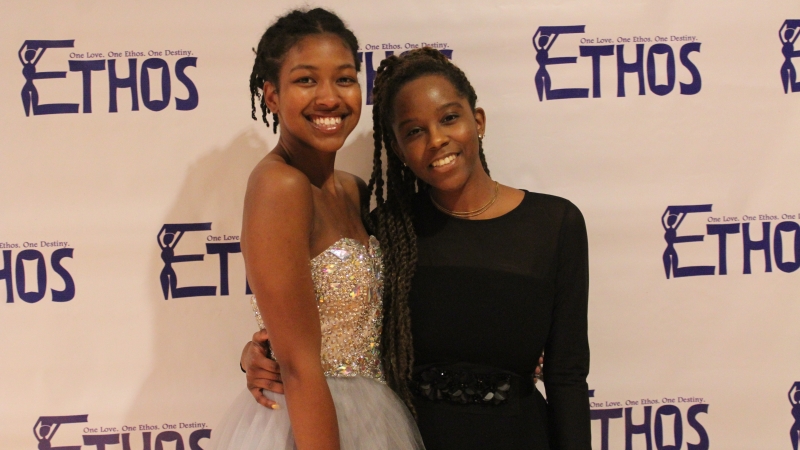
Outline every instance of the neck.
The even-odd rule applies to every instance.
[[[484,206],[491,200],[494,195],[495,189],[495,183],[481,167],[479,170],[474,171],[468,180],[461,188],[453,190],[443,190],[437,189],[431,186],[429,193],[435,202],[448,210],[457,212],[472,211]]]
[[[321,189],[328,187],[334,188],[334,178],[335,152],[322,152],[304,145],[294,145],[284,140],[282,136],[276,146],[271,153],[279,156],[285,160],[288,164],[304,173],[309,179],[311,184]]]

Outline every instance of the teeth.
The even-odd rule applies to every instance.
[[[456,155],[453,154],[446,157],[439,159],[430,164],[434,167],[438,167],[452,163],[455,159]]]
[[[321,117],[317,116],[312,118],[313,123],[317,125],[324,126],[328,126],[328,127],[337,125],[341,122],[342,118],[341,116],[333,117]]]

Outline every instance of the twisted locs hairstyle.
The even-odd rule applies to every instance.
[[[250,78],[250,85],[252,117],[256,121],[256,97],[258,99],[262,114],[262,119],[269,128],[267,114],[271,112],[267,106],[263,94],[263,85],[268,81],[278,88],[280,67],[287,52],[299,41],[303,38],[310,35],[330,33],[339,37],[351,49],[357,73],[360,69],[360,61],[357,54],[358,42],[354,34],[336,14],[321,8],[316,8],[311,10],[294,10],[279,18],[263,33],[257,48],[253,50],[256,56]],[[277,114],[273,113],[273,132],[276,133],[279,122]]]
[[[394,100],[400,89],[409,82],[427,75],[438,75],[447,79],[461,96],[467,100],[472,110],[476,107],[477,95],[463,71],[452,63],[438,50],[426,47],[397,56],[390,56],[381,63],[375,79],[373,93],[373,130],[374,148],[373,167],[368,186],[369,195],[375,195],[377,207],[372,214],[367,214],[368,205],[364,205],[362,212],[366,226],[380,239],[383,252],[384,274],[384,324],[381,343],[383,354],[384,371],[389,384],[401,397],[413,412],[408,384],[413,368],[413,353],[408,302],[409,293],[417,262],[417,237],[413,226],[412,205],[413,196],[420,190],[427,190],[427,186],[403,163],[391,148],[395,139],[392,128]],[[485,171],[489,173],[481,143],[479,147],[480,160]],[[384,182],[382,154],[386,154],[386,178]],[[386,199],[384,199],[384,183],[386,187]]]

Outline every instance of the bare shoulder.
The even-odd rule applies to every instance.
[[[275,212],[270,216],[278,216],[282,219],[299,218],[306,218],[310,219],[313,214],[313,201],[311,184],[305,174],[277,158],[272,158],[268,155],[254,168],[249,177],[245,199],[245,214],[249,210],[270,211]]]
[[[346,172],[337,170],[336,175],[345,191],[353,202],[357,205],[359,205],[363,202],[368,199],[367,184],[359,177],[353,174]]]

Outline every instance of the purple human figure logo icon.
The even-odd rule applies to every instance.
[[[204,261],[204,254],[175,255],[175,248],[185,233],[192,231],[211,231],[211,223],[192,223],[190,224],[167,224],[162,227],[157,236],[157,240],[161,251],[161,259],[165,263],[160,275],[160,281],[165,301],[171,294],[172,298],[178,298],[202,296],[216,296],[216,286],[200,286],[178,287],[177,276],[172,264],[181,262]]]
[[[713,275],[715,271],[715,266],[697,266],[679,267],[678,254],[674,244],[680,243],[704,241],[704,235],[692,235],[678,236],[677,231],[678,228],[689,213],[707,212],[711,212],[711,205],[685,205],[681,206],[668,206],[661,218],[662,225],[665,231],[664,238],[667,246],[663,254],[663,262],[667,280],[671,275],[674,277],[681,277],[705,275]]]
[[[667,209],[662,217],[662,225],[665,230],[664,238],[667,244],[667,247],[663,255],[663,261],[667,279],[669,279],[673,268],[677,268],[678,264],[678,257],[677,252],[674,247],[674,243],[678,242],[677,229],[679,227],[686,215],[685,213],[676,214]]]
[[[800,382],[795,382],[789,390],[788,395],[789,400],[792,405],[792,415],[794,419],[794,422],[790,430],[790,438],[793,450],[797,450],[800,443]]]
[[[158,242],[161,249],[161,258],[165,264],[160,275],[160,280],[165,300],[169,298],[170,291],[174,294],[177,289],[177,279],[175,271],[171,264],[175,258],[174,248],[178,243],[183,235],[183,231],[168,232],[165,226],[159,236]]]
[[[797,81],[797,73],[791,58],[800,57],[800,51],[794,50],[794,45],[800,35],[800,20],[786,20],[779,31],[779,38],[782,43],[782,53],[785,59],[780,71],[782,83],[785,93],[800,91],[800,82]]]
[[[546,68],[549,58],[549,51],[558,36],[557,34],[545,34],[538,30],[533,38],[533,44],[537,51],[536,60],[540,66],[535,75],[535,83],[539,100],[542,101],[545,93],[550,91],[551,87],[551,80]]]
[[[535,75],[535,83],[539,100],[547,99],[548,100],[574,98],[588,98],[588,89],[576,88],[552,89],[550,76],[547,70],[547,65],[566,64],[571,64],[576,63],[578,57],[561,57],[551,58],[549,55],[550,50],[560,34],[567,34],[584,33],[585,26],[582,25],[578,26],[542,26],[538,28],[532,39],[534,48],[536,49],[536,61],[540,65]]]
[[[26,81],[22,89],[21,96],[26,116],[35,115],[72,113],[78,113],[79,105],[65,103],[39,104],[39,95],[33,81],[43,79],[66,78],[66,72],[43,72],[37,71],[36,66],[48,48],[74,48],[74,40],[26,40],[20,48],[18,55],[20,61],[23,66],[22,74]]]
[[[27,42],[22,45],[19,51],[19,59],[23,66],[22,73],[26,80],[21,93],[24,108],[26,116],[29,116],[32,109],[35,109],[38,104],[38,92],[32,81],[39,78],[44,78],[41,74],[37,74],[35,66],[41,58],[46,49],[34,47],[30,49]]]

